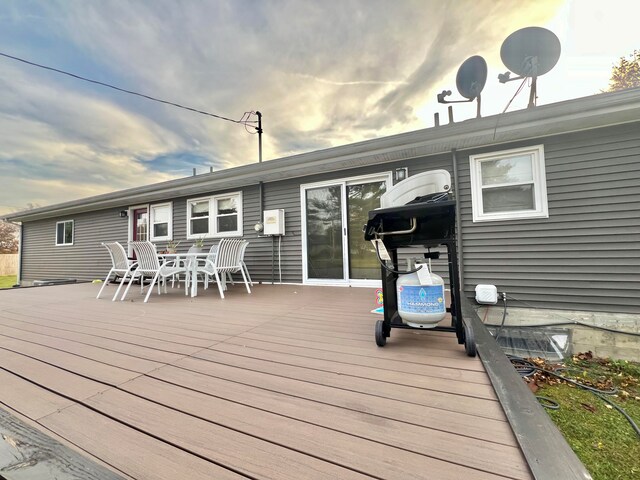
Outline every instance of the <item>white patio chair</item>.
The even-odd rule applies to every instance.
[[[117,297],[123,284],[126,282],[127,278],[134,270],[137,266],[136,262],[127,258],[126,252],[123,246],[118,242],[104,243],[101,244],[108,250],[112,263],[112,267],[109,271],[100,289],[96,298],[99,299],[112,274],[115,274],[114,281],[120,275],[123,277],[112,299],[113,302]]]
[[[147,302],[155,284],[158,283],[158,294],[161,294],[160,283],[163,283],[165,293],[167,293],[166,284],[166,279],[180,273],[186,273],[185,265],[177,266],[175,261],[168,261],[161,265],[157,253],[155,245],[148,241],[142,242],[129,242],[135,253],[137,260],[137,266],[129,283],[121,299],[124,300],[133,282],[134,277],[138,275],[142,276],[152,276],[153,278],[144,301]],[[188,292],[185,284],[185,296]],[[141,283],[141,291],[143,286]]]
[[[248,293],[252,293],[251,292],[247,278],[241,263],[241,253],[243,240],[235,239],[222,239],[219,243],[215,260],[213,261],[207,258],[204,265],[197,267],[197,271],[215,277],[221,298],[224,298],[224,288],[221,281],[227,273],[238,272],[242,274]]]
[[[198,267],[205,267],[207,260],[215,264],[216,259],[219,246],[218,244],[213,244],[210,249],[206,258],[198,258]],[[204,285],[205,291],[208,287],[208,284],[210,275],[209,275],[204,272],[199,272],[204,274]]]
[[[253,283],[251,278],[247,267],[244,261],[245,252],[249,244],[249,242],[245,240],[241,240],[240,249],[240,264],[245,273],[250,285],[253,286]],[[232,273],[237,273],[238,271],[237,269],[236,271],[227,273],[227,277],[230,281],[233,286],[234,282],[232,277]]]

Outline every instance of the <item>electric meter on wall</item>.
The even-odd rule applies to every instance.
[[[263,234],[266,235],[285,235],[285,214],[284,209],[276,209],[274,210],[265,210],[263,213],[263,223],[264,227]]]

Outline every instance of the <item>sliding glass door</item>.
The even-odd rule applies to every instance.
[[[371,243],[364,241],[362,229],[367,220],[369,211],[380,206],[379,200],[390,181],[390,175],[386,174],[336,181],[331,183],[302,186],[303,220],[303,270],[305,283],[328,284],[351,284],[376,285],[380,280],[380,269]]]

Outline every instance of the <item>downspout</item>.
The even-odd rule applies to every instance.
[[[23,251],[22,247],[23,243],[23,232],[22,223],[12,222],[14,221],[5,220],[9,223],[13,224],[19,228],[19,233],[18,256],[18,264],[17,281],[18,286],[21,284],[22,262],[22,255]]]
[[[464,287],[465,283],[464,278],[464,259],[463,250],[462,233],[460,209],[460,197],[457,161],[457,151],[454,147],[451,151],[452,157],[454,190],[456,199],[455,215],[456,217],[456,246],[458,258],[459,272],[461,294],[464,296]]]

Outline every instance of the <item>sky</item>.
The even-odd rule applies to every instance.
[[[502,113],[520,83],[499,84],[497,75],[507,70],[500,60],[500,45],[510,33],[528,26],[546,27],[559,37],[563,50],[555,69],[538,79],[538,105],[597,94],[607,88],[613,64],[640,47],[637,25],[640,3],[636,0],[322,0],[215,0],[178,2],[174,0],[104,0],[97,2],[74,0],[3,0],[0,4],[0,52],[136,92],[238,120],[249,110],[263,113],[263,158],[267,160],[430,127],[437,111],[445,124],[447,108],[436,101],[436,94],[446,89],[455,92],[456,70],[467,57],[480,54],[488,63],[488,79],[481,98],[483,116]],[[46,205],[191,175],[193,167],[200,173],[258,162],[258,141],[253,128],[169,106],[0,57],[0,214]],[[455,121],[475,117],[475,105],[455,105]],[[526,89],[510,104],[509,111],[526,108],[529,93]]]

